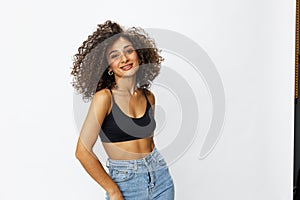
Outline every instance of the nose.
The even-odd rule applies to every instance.
[[[125,62],[124,63],[128,61],[127,55],[124,53],[122,53],[121,56],[120,60],[121,58],[121,62]]]

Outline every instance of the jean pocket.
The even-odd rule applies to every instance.
[[[110,175],[113,181],[117,183],[122,182],[128,181],[129,180],[133,178],[135,174],[135,173],[134,169],[125,169],[127,168],[121,169],[113,168],[111,169],[110,170]]]

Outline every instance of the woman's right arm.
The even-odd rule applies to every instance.
[[[75,155],[89,175],[107,192],[111,200],[123,200],[122,195],[117,185],[110,177],[105,170],[95,154],[92,149],[98,137],[99,132],[103,121],[111,105],[111,94],[108,89],[103,89],[95,94],[91,103],[86,117],[81,129],[80,134],[77,145]]]

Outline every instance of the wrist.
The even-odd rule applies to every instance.
[[[115,195],[119,193],[121,193],[118,187],[116,186],[112,187],[110,187],[107,191],[108,195],[110,196]]]

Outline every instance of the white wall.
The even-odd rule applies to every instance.
[[[0,148],[1,165],[0,176],[0,200],[27,199],[33,200],[38,199],[104,199],[104,192],[87,174],[75,158],[74,153],[79,130],[78,123],[74,120],[73,99],[73,90],[70,84],[70,68],[72,64],[72,58],[81,44],[95,29],[96,25],[110,19],[127,27],[132,26],[169,30],[182,34],[196,43],[205,51],[217,70],[223,84],[225,97],[225,121],[216,144],[205,158],[199,159],[200,151],[204,144],[213,115],[213,104],[211,93],[204,74],[194,72],[190,65],[179,56],[166,51],[162,53],[166,57],[165,68],[172,69],[188,82],[198,104],[198,131],[196,137],[181,155],[174,159],[166,153],[175,182],[176,192],[176,199],[194,199],[217,200],[221,199],[240,200],[285,200],[292,199],[294,67],[295,15],[295,1],[280,0],[274,1],[269,0],[185,1],[87,1],[31,1],[11,0],[0,7],[1,39],[1,121],[0,131],[2,138]],[[176,100],[176,93],[172,94],[158,85],[152,86],[162,113],[167,115],[165,128],[159,121],[160,133],[156,138],[156,144],[162,151],[172,144],[180,127],[171,125],[180,123],[181,116],[173,117],[169,114],[174,109],[180,113],[180,98]],[[103,153],[99,142],[96,153],[101,156]],[[162,72],[159,78],[169,77]]]

